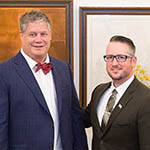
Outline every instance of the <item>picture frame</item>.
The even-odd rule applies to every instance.
[[[103,59],[103,55],[105,55],[105,50],[108,42],[113,35],[123,35],[128,37],[132,39],[136,43],[137,49],[137,55],[140,56],[139,63],[146,65],[149,60],[148,55],[147,57],[147,52],[150,47],[149,40],[150,32],[148,28],[150,24],[150,8],[148,7],[109,7],[80,7],[79,11],[80,23],[79,29],[80,29],[79,39],[80,43],[80,71],[79,91],[80,103],[81,107],[86,107],[91,99],[92,92],[96,86],[101,83],[111,81],[107,74],[105,67],[105,63]],[[141,53],[140,48],[144,51]]]
[[[72,11],[73,13],[72,6],[72,0],[12,0],[4,0],[0,1],[0,37],[1,38],[0,45],[0,62],[4,61],[15,55],[20,50],[21,46],[21,44],[19,34],[19,19],[22,14],[29,10],[34,9],[39,9],[45,13],[46,13],[49,18],[51,22],[52,36],[51,46],[49,50],[49,54],[57,58],[68,62],[71,66],[71,67],[73,71],[73,20]]]

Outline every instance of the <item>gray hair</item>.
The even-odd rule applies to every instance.
[[[118,35],[116,35],[114,36],[110,39],[110,42],[117,42],[126,43],[130,48],[131,55],[133,55],[134,57],[136,48],[132,40],[126,37]]]
[[[20,29],[21,33],[24,33],[26,30],[28,24],[34,22],[43,22],[43,21],[47,23],[48,29],[50,32],[50,21],[46,14],[45,15],[42,11],[38,10],[32,10],[28,12],[27,12],[23,15],[20,17]]]

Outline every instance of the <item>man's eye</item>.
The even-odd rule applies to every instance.
[[[108,56],[107,59],[112,59],[114,57],[112,56]]]
[[[34,33],[30,33],[29,36],[31,37],[35,37],[37,35]]]
[[[47,33],[41,33],[41,36],[47,36]]]
[[[120,59],[125,59],[125,56],[121,55],[117,57]]]

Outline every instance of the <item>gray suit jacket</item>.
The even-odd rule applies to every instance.
[[[83,117],[86,128],[92,126],[93,130],[92,150],[150,150],[150,91],[147,87],[142,84],[135,78],[122,97],[116,106],[112,113],[108,123],[103,133],[99,124],[97,113],[97,106],[101,96],[102,96],[106,89],[110,87],[110,83],[102,84],[96,87],[92,94],[91,102],[90,103],[87,108],[83,111]]]

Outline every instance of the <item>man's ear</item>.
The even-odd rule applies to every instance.
[[[52,40],[52,29],[50,27],[50,40]]]
[[[21,42],[23,39],[23,34],[24,33],[20,32],[20,36]]]
[[[135,68],[137,61],[137,57],[135,55],[132,59],[133,68],[134,66]]]

